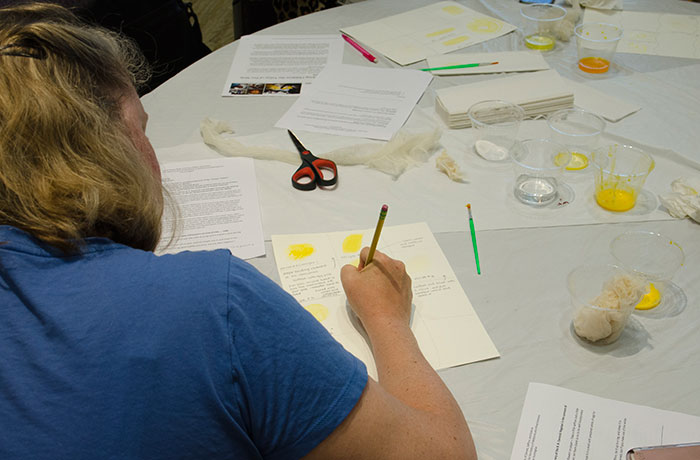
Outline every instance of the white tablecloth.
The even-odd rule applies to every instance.
[[[569,211],[543,213],[520,205],[493,204],[483,198],[487,193],[508,195],[508,175],[495,173],[486,192],[482,180],[493,173],[486,167],[467,170],[472,182],[455,184],[434,169],[433,160],[393,180],[382,173],[362,167],[341,168],[338,190],[302,192],[292,189],[288,178],[296,167],[283,163],[255,161],[266,240],[271,233],[324,232],[372,226],[381,203],[391,203],[387,225],[427,220],[485,327],[503,356],[498,359],[445,370],[440,373],[459,403],[471,427],[481,459],[509,459],[528,382],[535,380],[601,396],[700,416],[700,343],[697,330],[700,325],[700,226],[690,221],[672,219],[659,207],[639,215],[613,215],[596,208],[591,196],[590,177],[576,176],[577,196]],[[700,62],[695,60],[618,53],[612,75],[599,79],[588,79],[575,72],[575,47],[573,41],[544,57],[562,75],[642,106],[641,111],[607,127],[608,134],[648,146],[665,164],[665,173],[651,174],[645,191],[652,197],[670,190],[670,180],[677,174],[700,174],[689,162],[700,162]],[[580,264],[612,262],[608,244],[619,233],[636,229],[658,231],[678,243],[685,250],[686,262],[674,279],[681,305],[674,311],[636,313],[619,342],[607,347],[585,346],[573,337],[569,326],[571,310],[565,282],[567,273]],[[147,132],[156,149],[199,141],[198,124],[206,116],[228,121],[241,137],[266,133],[293,102],[293,98],[225,98],[220,96],[236,47],[235,42],[202,59],[142,99],[150,118]],[[259,32],[263,34],[335,33],[343,26],[354,25],[429,4],[428,0],[368,0],[295,19]],[[700,15],[700,5],[678,0],[625,0],[626,10],[658,11],[662,4],[665,12]],[[519,26],[519,4],[514,0],[461,1],[460,3],[484,13],[492,14]],[[448,153],[466,165],[469,130],[446,132],[442,142]],[[520,31],[458,52],[475,52],[522,49]],[[427,113],[432,113],[435,88],[493,77],[472,76],[468,77],[437,77],[418,105]],[[468,200],[474,204],[482,275],[476,275],[464,205]],[[267,275],[278,281],[271,244],[266,241],[268,256],[249,261]],[[344,63],[371,66],[360,54],[347,47]],[[689,159],[684,165],[667,159],[663,152]],[[378,66],[397,67],[381,56]],[[298,219],[312,212],[319,220]]]

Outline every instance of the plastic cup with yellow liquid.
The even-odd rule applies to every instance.
[[[595,200],[604,209],[615,212],[624,212],[632,209],[635,205],[639,194],[649,174],[655,168],[655,163],[651,155],[638,148],[629,145],[613,144],[598,149],[592,152],[590,158],[594,170],[595,188]]]
[[[611,24],[601,23],[585,23],[577,26],[575,30],[578,58],[577,64],[579,69],[588,74],[603,74],[609,71],[617,46],[623,34],[623,29],[619,26]]]
[[[664,300],[664,295],[674,275],[684,263],[685,257],[682,248],[673,240],[658,233],[647,231],[631,231],[622,234],[613,239],[610,245],[610,251],[617,264],[628,270],[638,273],[649,282],[644,296],[636,306],[636,310],[650,310],[660,305]]]
[[[569,171],[583,171],[589,166],[589,156],[592,151],[597,148],[606,125],[605,121],[599,116],[585,110],[573,108],[575,109],[562,109],[551,114],[546,118],[552,140],[565,146],[571,153],[571,158],[565,169]],[[554,159],[559,164],[568,156],[566,152],[563,152]]]
[[[561,21],[566,15],[566,9],[558,5],[546,4],[530,4],[524,5],[521,9],[521,14],[524,19],[524,24],[523,31],[525,36],[524,41],[525,46],[531,49],[542,51],[549,51],[554,49],[556,44],[556,36],[555,32]]]

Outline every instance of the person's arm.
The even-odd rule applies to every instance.
[[[369,248],[363,248],[359,268],[347,265],[342,268],[341,278],[349,303],[362,322],[369,336],[378,372],[379,382],[369,379],[361,398],[345,420],[322,442],[307,455],[304,459],[343,459],[347,458],[398,459],[476,459],[476,453],[471,434],[460,408],[445,385],[423,356],[409,325],[412,299],[411,282],[403,264],[377,251],[372,262],[364,267]]]

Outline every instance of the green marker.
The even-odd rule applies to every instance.
[[[477,274],[481,274],[477,244],[474,224],[471,211],[471,205],[467,203],[466,207],[468,208],[471,237],[473,245],[473,248],[477,270]]]

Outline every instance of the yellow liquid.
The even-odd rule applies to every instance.
[[[659,305],[661,300],[661,295],[657,288],[655,287],[653,283],[649,283],[649,292],[642,297],[641,301],[637,304],[635,308],[639,310],[648,310],[653,308]]]
[[[579,60],[578,65],[579,69],[585,72],[598,74],[608,72],[610,64],[608,60],[598,57],[586,57]]]
[[[585,168],[588,166],[589,162],[588,158],[583,154],[576,152],[572,152],[570,160],[565,169],[571,171],[580,170]],[[555,156],[554,161],[556,166],[561,166],[567,157],[567,153],[560,153]]]
[[[529,48],[539,50],[550,50],[554,48],[555,42],[553,38],[543,35],[533,34],[525,37],[525,45]]]
[[[635,196],[629,191],[614,189],[602,189],[596,193],[596,201],[601,207],[607,210],[618,212],[626,211],[634,207],[636,200]]]

